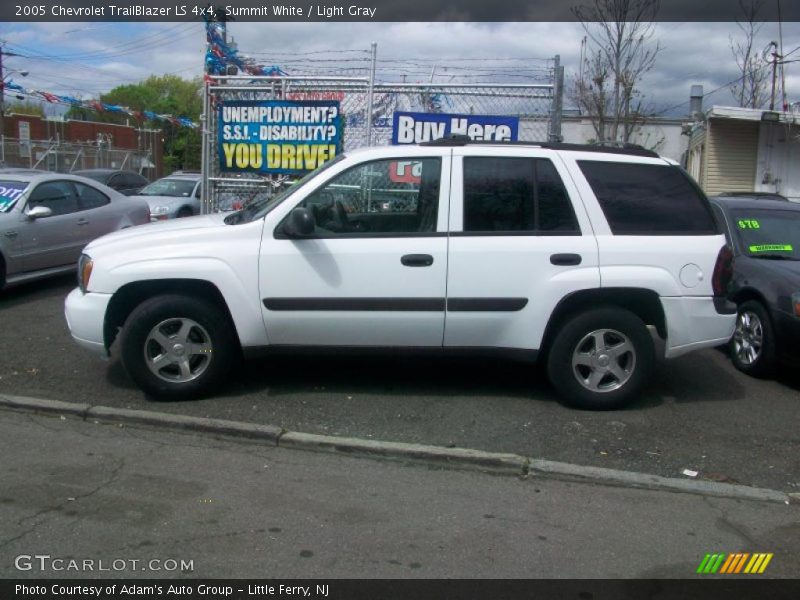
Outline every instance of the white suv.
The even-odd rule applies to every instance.
[[[702,192],[677,165],[639,147],[609,148],[554,144],[476,144],[452,138],[417,146],[371,148],[340,155],[278,196],[229,215],[212,215],[160,223],[109,235],[88,244],[79,264],[79,287],[66,298],[66,316],[72,335],[81,345],[106,354],[119,333],[122,360],[133,381],[154,397],[185,398],[206,394],[223,381],[239,355],[266,349],[321,348],[374,350],[379,348],[494,351],[545,360],[551,383],[566,401],[581,408],[617,408],[636,396],[650,376],[656,357],[651,325],[663,340],[666,358],[725,343],[734,331],[735,307],[723,298],[731,270],[731,254]]]

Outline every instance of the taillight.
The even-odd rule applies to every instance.
[[[712,278],[712,287],[714,295],[722,297],[727,295],[728,289],[733,273],[733,252],[730,246],[726,244],[719,251],[715,265]]]

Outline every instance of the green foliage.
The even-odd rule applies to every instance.
[[[14,113],[22,115],[38,116],[43,118],[45,114],[44,110],[41,104],[29,101],[14,101],[6,103],[5,110],[6,114]]]
[[[197,123],[202,111],[202,80],[198,78],[187,80],[175,75],[153,76],[139,83],[119,86],[99,98],[100,102],[124,106],[136,111],[148,110],[158,114],[170,114],[174,116],[188,117]],[[163,130],[164,146],[164,161],[166,173],[178,169],[198,169],[200,165],[201,145],[200,134],[197,130],[176,126],[164,121],[146,121],[135,123],[140,127],[159,129]],[[123,124],[131,122],[131,117],[123,114],[98,112],[79,108],[72,108],[66,113],[66,118]]]

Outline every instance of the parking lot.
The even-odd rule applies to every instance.
[[[305,432],[510,452],[553,460],[680,477],[684,469],[700,472],[698,477],[794,492],[800,491],[798,412],[800,405],[800,374],[786,367],[776,380],[760,381],[737,373],[723,352],[711,349],[663,364],[643,397],[627,410],[604,413],[576,411],[559,403],[541,371],[528,365],[478,359],[282,357],[249,362],[236,370],[229,385],[216,397],[198,401],[167,403],[150,401],[131,383],[118,359],[105,363],[79,348],[71,341],[63,315],[63,299],[74,286],[74,275],[0,292],[0,327],[3,351],[0,355],[0,393],[271,424]]]

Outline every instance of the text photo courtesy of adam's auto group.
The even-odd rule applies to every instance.
[[[223,171],[254,172],[265,174],[299,175],[315,169],[341,152],[345,148],[347,115],[342,114],[340,102],[336,100],[307,100],[301,101],[272,100],[268,101],[235,101],[222,103],[217,107],[219,168]],[[514,141],[518,140],[519,122],[517,117],[503,116],[450,114],[395,111],[391,120],[377,118],[375,128],[386,127],[390,122],[392,144],[415,144],[453,135],[466,135],[477,141]]]

